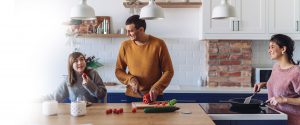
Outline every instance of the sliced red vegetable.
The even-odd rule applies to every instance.
[[[143,102],[146,104],[151,103],[150,96],[150,94],[148,93],[144,95],[143,98]]]
[[[164,107],[167,103],[168,102],[162,102],[162,104]]]

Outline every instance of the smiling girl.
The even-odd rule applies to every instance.
[[[63,102],[64,99],[68,98],[72,101],[76,101],[77,96],[78,97],[85,97],[86,101],[96,103],[106,95],[106,89],[101,78],[98,73],[94,70],[92,69],[88,69],[86,66],[86,62],[85,58],[83,54],[79,52],[74,52],[69,55],[68,62],[68,79],[64,81],[63,82],[53,94],[46,96],[46,100],[54,99],[59,102]]]
[[[276,34],[271,37],[269,44],[269,48],[268,52],[272,60],[275,60],[277,63],[273,65],[272,73],[268,82],[264,83],[258,83],[254,85],[254,90],[259,92],[262,87],[267,86],[268,90],[268,98],[267,102],[270,102],[270,104],[275,106],[275,108],[287,114],[288,116],[288,125],[300,125],[300,68],[297,63],[293,60],[294,42],[291,38],[285,35],[281,34]]]

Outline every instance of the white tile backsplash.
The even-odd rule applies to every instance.
[[[197,81],[200,81],[200,76],[206,76],[205,51],[205,46],[204,42],[200,41],[196,38],[163,38],[168,48],[172,61],[174,69],[174,76],[171,82],[172,85],[197,85]],[[78,47],[80,52],[87,54],[89,56],[93,55],[97,58],[100,58],[100,62],[104,64],[104,66],[97,69],[104,82],[105,81],[111,81],[120,83],[116,78],[114,73],[116,60],[121,42],[127,38],[77,38],[73,47]]]

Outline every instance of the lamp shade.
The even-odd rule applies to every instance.
[[[155,1],[153,0],[149,0],[149,4],[141,9],[140,15],[140,19],[150,20],[159,19],[163,19],[164,17],[163,9],[160,6],[156,5]]]
[[[81,0],[80,4],[77,5],[72,8],[71,13],[71,19],[80,20],[91,20],[96,19],[95,15],[95,11],[94,10],[91,6],[87,5],[87,0]]]
[[[220,5],[219,5],[215,7],[214,8],[212,12],[212,19],[223,19],[231,17],[235,17],[235,11],[234,7],[229,4],[227,0],[222,0]]]

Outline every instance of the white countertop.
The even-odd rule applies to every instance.
[[[205,87],[189,86],[173,85],[169,85],[164,92],[165,93],[253,93],[253,88],[247,87]],[[106,86],[108,94],[109,93],[124,93],[126,88],[126,86],[124,85],[119,85],[115,86]],[[258,93],[267,94],[267,90],[265,89],[263,89]]]
[[[272,109],[274,110],[280,113],[281,114],[208,114],[212,120],[287,120],[287,115],[279,111],[274,109],[273,107]],[[261,108],[263,108],[262,106]],[[272,107],[268,107],[270,108]]]

